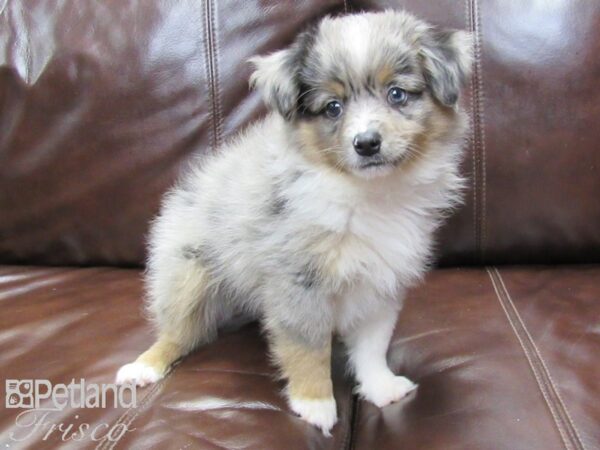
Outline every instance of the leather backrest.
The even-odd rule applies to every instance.
[[[257,93],[248,92],[248,57],[286,46],[303,27],[328,13],[402,7],[437,24],[473,30],[476,59],[474,74],[463,101],[470,111],[472,129],[463,170],[471,181],[465,204],[441,231],[440,251],[443,264],[522,262],[588,262],[600,260],[600,87],[600,3],[583,0],[522,2],[515,0],[372,1],[180,0],[105,0],[101,2],[30,0],[8,0],[0,4],[0,263],[89,265],[93,264],[136,265],[143,263],[145,234],[163,193],[196,152],[212,152],[222,141],[265,112]]]

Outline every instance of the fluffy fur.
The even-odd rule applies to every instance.
[[[405,289],[421,279],[431,258],[433,233],[448,210],[458,201],[462,181],[457,171],[467,119],[457,105],[460,88],[470,72],[470,36],[462,31],[440,31],[406,13],[390,11],[328,18],[298,37],[289,48],[251,60],[256,68],[251,80],[274,111],[196,167],[165,198],[162,210],[152,226],[147,275],[147,306],[158,332],[158,341],[134,363],[124,366],[117,375],[118,382],[151,383],[164,376],[174,362],[197,346],[213,339],[221,325],[238,312],[258,317],[267,333],[274,359],[288,383],[287,392],[291,409],[328,435],[337,418],[330,376],[331,337],[336,332],[348,347],[350,365],[358,381],[358,393],[380,407],[400,399],[416,387],[410,380],[393,374],[386,364],[386,352]],[[380,152],[361,157],[352,145],[357,135],[376,131],[381,138]],[[332,117],[327,110],[334,100],[342,107],[340,117]],[[397,87],[401,103],[390,100],[391,88]]]

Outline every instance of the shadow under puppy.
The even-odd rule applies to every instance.
[[[218,327],[240,312],[258,317],[266,332],[273,358],[287,382],[287,396],[291,410],[328,434],[338,419],[330,374],[332,334],[337,334],[348,347],[349,363],[357,381],[359,395],[380,407],[399,400],[416,387],[409,379],[393,374],[387,366],[386,353],[406,288],[422,278],[432,254],[432,235],[449,209],[459,201],[462,182],[458,169],[467,120],[457,103],[460,89],[470,74],[471,42],[469,33],[453,30],[439,30],[407,13],[387,11],[326,18],[299,36],[289,48],[251,60],[256,69],[250,82],[261,91],[272,112],[194,168],[166,195],[161,212],[152,225],[147,275],[147,307],[158,334],[157,342],[134,362],[120,368],[116,382],[143,385],[162,379],[175,361],[195,348],[216,338]]]

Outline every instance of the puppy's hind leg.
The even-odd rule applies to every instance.
[[[125,365],[118,371],[116,379],[117,384],[131,383],[141,386],[156,382],[165,376],[175,362],[199,345],[214,339],[217,331],[217,306],[211,297],[209,288],[210,278],[208,272],[196,261],[182,260],[173,262],[161,270],[157,270],[151,264],[148,279],[148,308],[157,329],[158,338],[156,342],[133,362]]]

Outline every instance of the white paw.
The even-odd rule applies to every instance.
[[[146,364],[139,362],[134,362],[122,366],[117,373],[116,380],[116,384],[133,384],[142,387],[148,384],[154,383],[163,378],[164,374],[161,373],[154,368]]]
[[[336,400],[332,397],[329,399],[318,400],[312,399],[290,398],[289,402],[292,410],[304,420],[319,428],[323,433],[327,437],[331,436],[331,430],[337,421]]]
[[[402,399],[419,386],[407,378],[402,376],[387,376],[380,379],[375,379],[366,383],[362,383],[357,392],[365,399],[373,403],[380,408]]]

